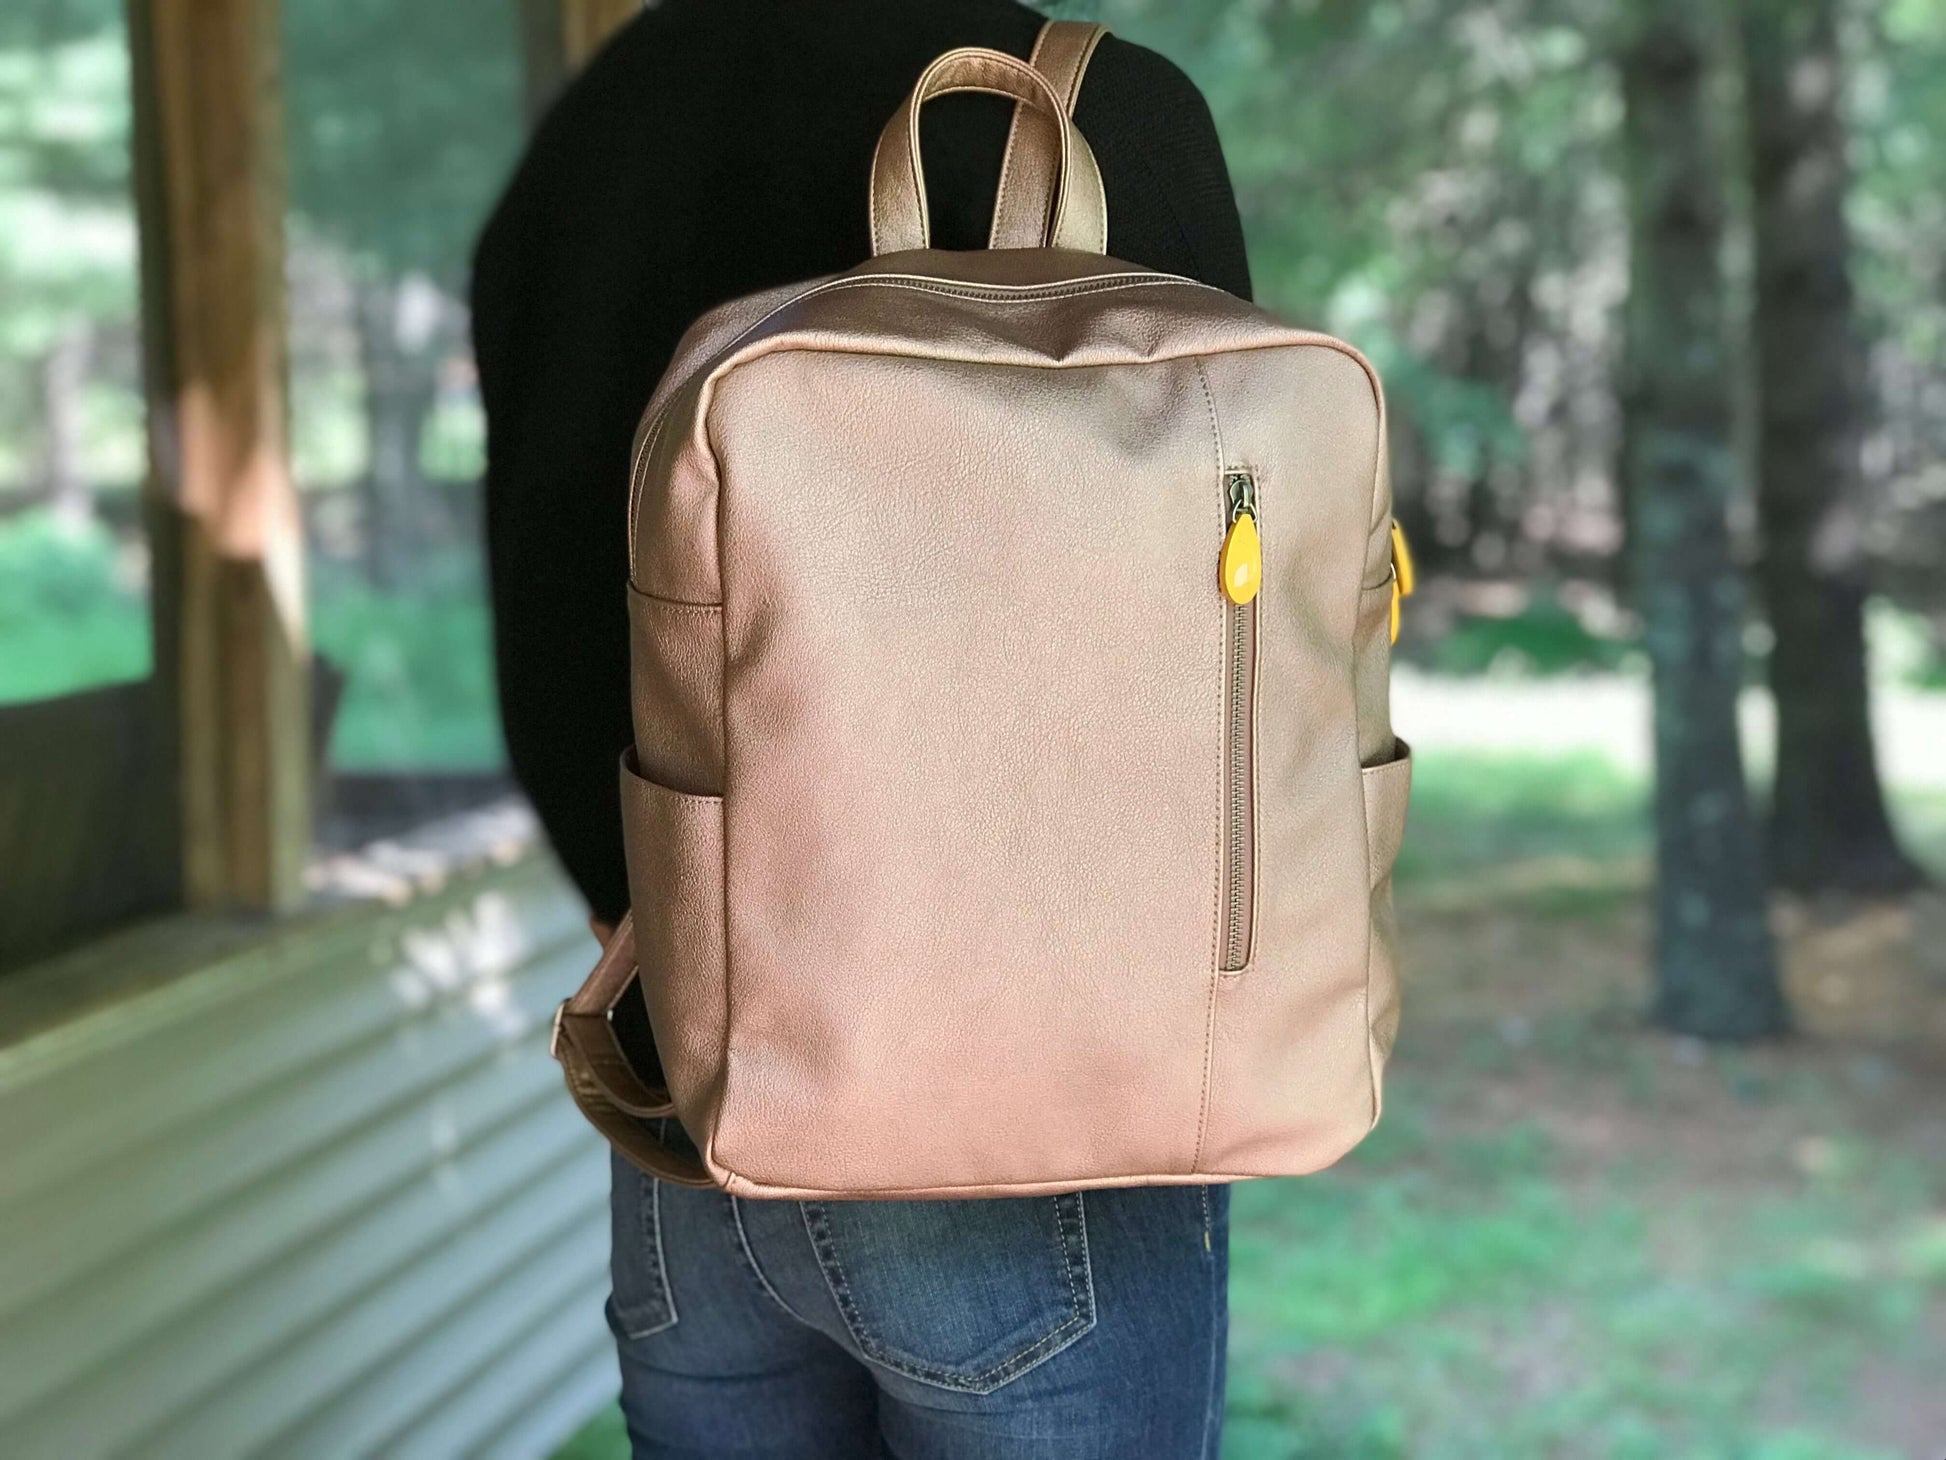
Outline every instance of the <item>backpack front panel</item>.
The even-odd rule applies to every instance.
[[[1093,1176],[1190,1169],[1199,1115],[1219,825],[1223,613],[1212,580],[1220,485],[1195,361],[1057,369],[808,350],[765,356],[719,384],[709,422],[722,485],[730,1005],[727,1093],[711,1154],[721,1165],[763,1185],[799,1187],[835,1170],[881,1189],[1011,1186],[1050,1168]]]
[[[636,563],[637,743],[647,816],[705,851],[673,859],[630,850],[654,875],[634,888],[645,988],[677,1108],[730,1189],[765,1195],[977,1194],[1302,1171],[1330,1162],[1370,1126],[1391,1012],[1389,823],[1404,804],[1384,711],[1387,494],[1376,382],[1344,347],[1283,329],[1228,297],[1186,286],[1033,310],[962,298],[915,337],[912,313],[860,294],[778,309],[779,333],[695,383],[669,388],[673,425],[644,452]],[[1218,591],[1217,561],[1237,472],[1250,480],[1262,521],[1264,587],[1247,618]],[[1240,787],[1250,833],[1245,879],[1234,854]],[[1238,704],[1247,707],[1245,775],[1236,775]],[[690,932],[642,932],[641,923],[689,916]]]

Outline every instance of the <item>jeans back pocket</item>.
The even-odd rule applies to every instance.
[[[1095,1310],[1082,1194],[1056,1196],[943,1201],[802,1203],[803,1216],[823,1275],[851,1337],[867,1360],[919,1382],[971,1393],[990,1393],[1071,1344],[1095,1325]]]
[[[610,1326],[619,1341],[640,1339],[674,1326],[677,1316],[668,1278],[661,1231],[659,1184],[617,1154],[611,1154],[611,1293],[607,1314]]]

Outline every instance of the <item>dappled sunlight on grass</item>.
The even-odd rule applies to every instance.
[[[1595,758],[1422,752],[1399,891],[1406,960],[1405,1020],[1380,1131],[1332,1172],[1237,1189],[1229,1457],[1737,1456],[1800,1460],[1917,1455],[1946,1432],[1946,1398],[1935,1381],[1946,1342],[1946,1036],[1940,897],[1890,904],[1779,905],[1776,922],[1805,1037],[1764,1048],[1717,1050],[1648,1029],[1647,787]],[[1946,806],[1909,796],[1900,803],[1908,833],[1935,861],[1946,842]]]
[[[1547,899],[1559,899],[1568,913],[1583,912],[1588,904],[1636,892],[1648,884],[1649,844],[1645,785],[1593,752],[1555,758],[1508,754],[1453,753],[1422,749],[1415,763],[1409,830],[1395,873],[1412,906],[1460,907],[1512,896],[1524,897],[1528,913],[1544,911]]]

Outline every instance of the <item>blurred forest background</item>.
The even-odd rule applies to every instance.
[[[304,496],[314,633],[319,652],[348,678],[329,744],[333,765],[348,770],[492,771],[500,763],[481,575],[479,484],[484,436],[472,379],[463,296],[473,237],[516,158],[526,130],[519,18],[511,4],[395,5],[382,0],[297,0],[282,7],[289,206],[287,225],[293,463]],[[38,698],[147,672],[146,569],[138,497],[143,465],[137,266],[130,173],[127,31],[119,0],[16,0],[0,16],[0,702]]]
[[[1262,303],[1359,344],[1388,381],[1397,504],[1421,566],[1401,646],[1394,718],[1420,754],[1413,824],[1399,875],[1408,975],[1406,1027],[1380,1135],[1326,1177],[1238,1190],[1231,1456],[1925,1457],[1946,1449],[1946,909],[1930,882],[1946,859],[1946,0],[1104,0],[1062,6],[1173,56],[1203,87],[1224,137]],[[293,453],[305,505],[314,638],[334,671],[325,754],[341,782],[480,787],[500,774],[480,552],[481,427],[462,309],[470,241],[520,148],[528,111],[516,0],[283,0]],[[117,0],[11,0],[0,13],[0,705],[142,676],[148,667],[137,265],[129,180],[127,32]],[[619,1454],[612,1414],[577,1441],[578,1454]]]

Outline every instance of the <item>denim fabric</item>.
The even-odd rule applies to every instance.
[[[614,1171],[611,1325],[621,1353],[622,1403],[636,1459],[949,1460],[1215,1460],[1222,1412],[1227,1311],[1227,1188],[1143,1188],[1046,1197],[940,1202],[755,1202],[651,1181],[617,1158]]]

